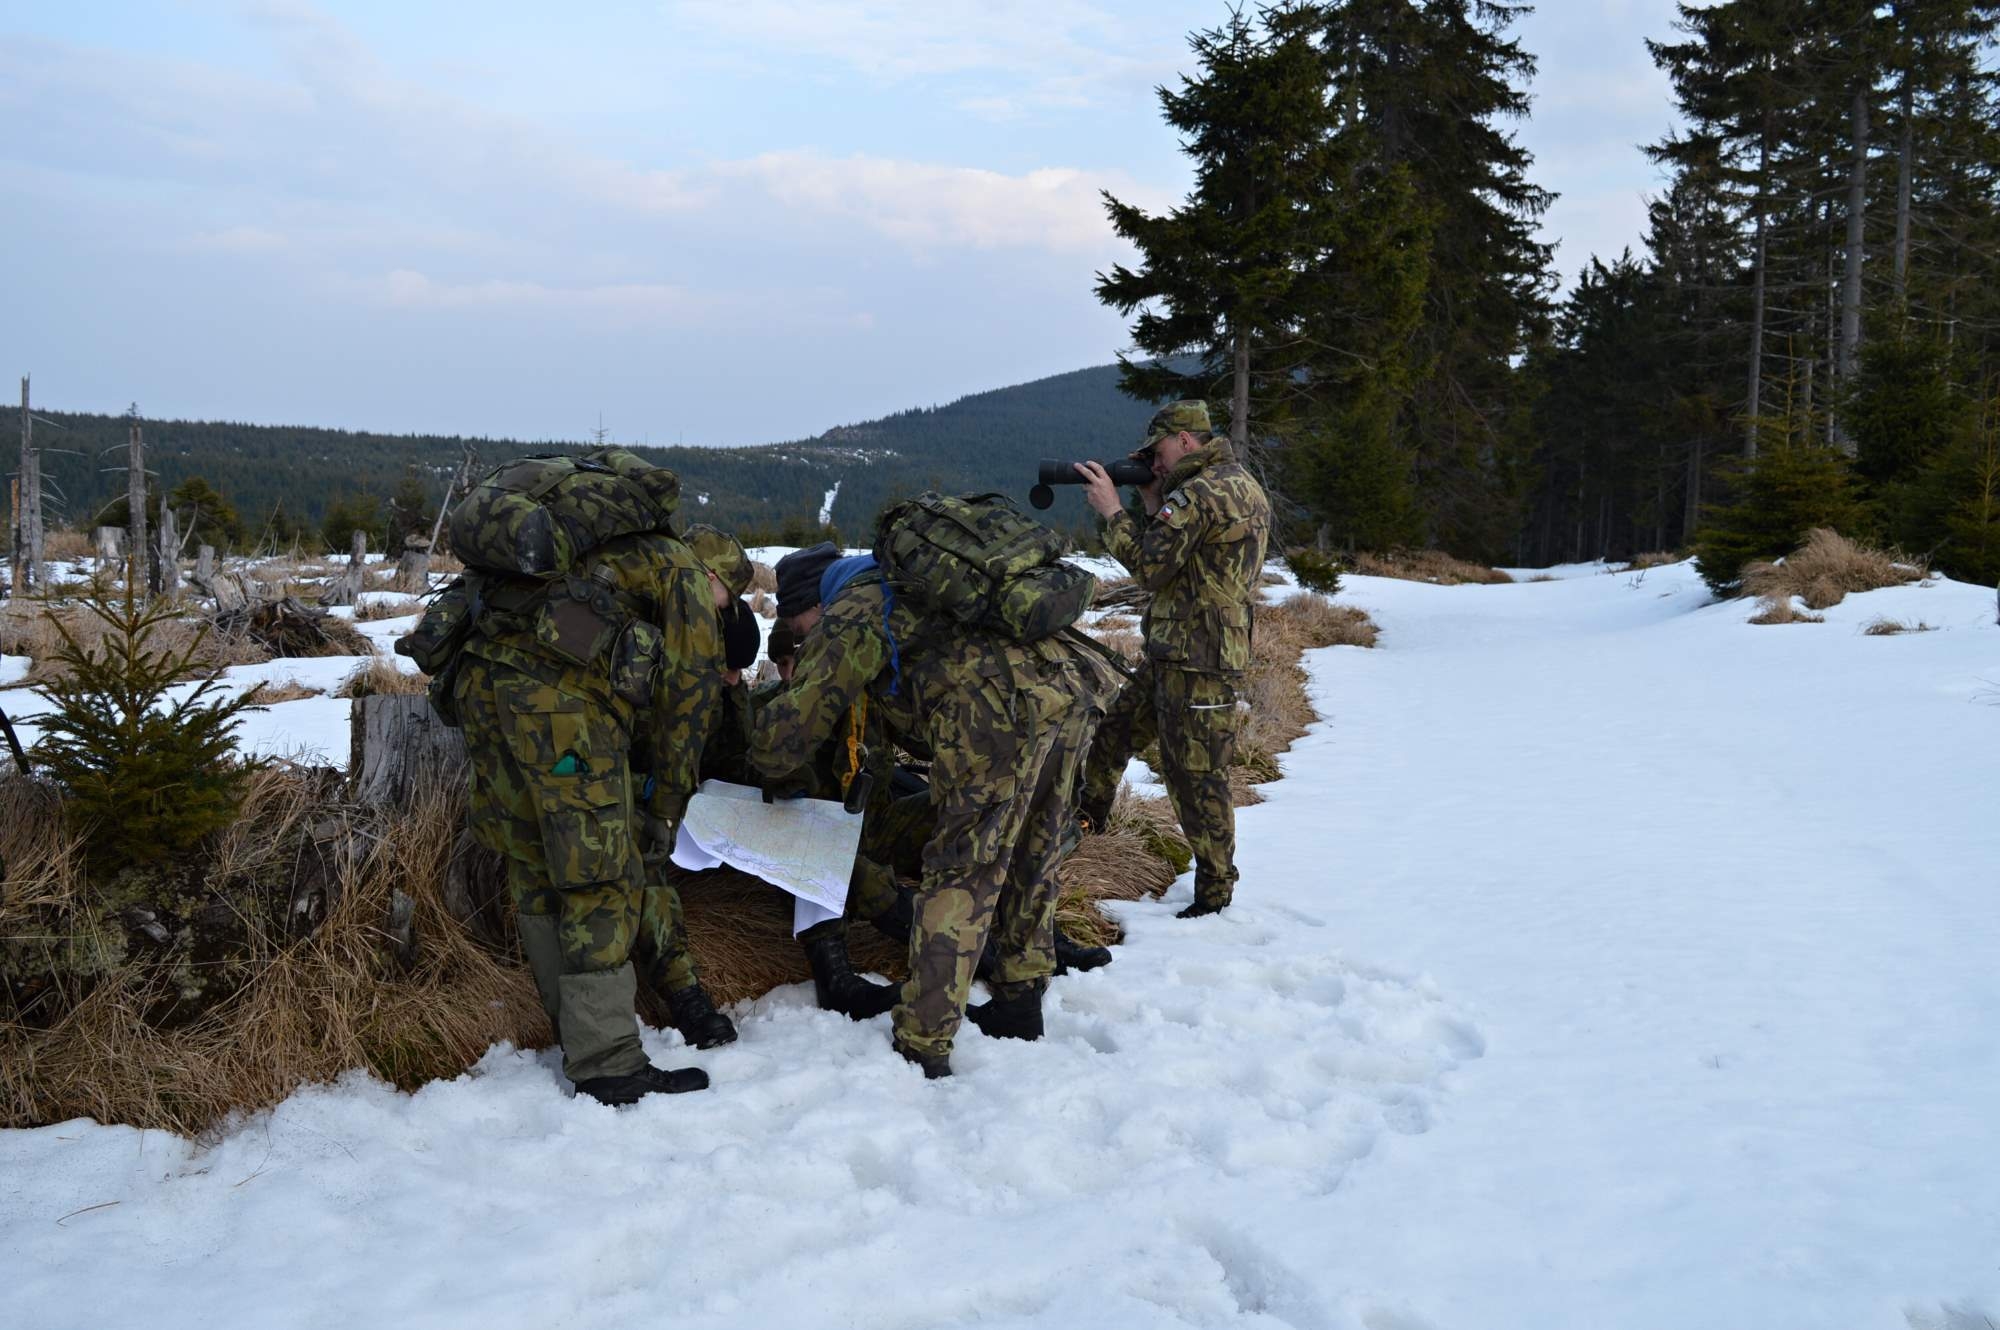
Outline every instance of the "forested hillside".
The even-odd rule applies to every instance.
[[[1022,499],[1043,455],[1104,456],[1133,446],[1153,408],[1119,393],[1117,368],[1104,365],[831,430],[815,439],[745,448],[635,448],[681,474],[687,515],[751,533],[815,530],[829,491],[839,487],[831,506],[831,523],[858,533],[889,498],[930,488],[1002,490]],[[138,417],[156,490],[172,491],[196,476],[233,505],[246,542],[318,535],[331,516],[338,537],[353,522],[386,529],[398,490],[435,506],[470,447],[484,466],[527,452],[584,449],[589,443],[366,433],[306,427],[153,420]],[[129,418],[36,408],[36,441],[43,446],[51,528],[122,522]],[[0,409],[0,438],[19,438],[19,408]],[[1080,526],[1081,505],[1069,501],[1050,514],[1055,524]]]

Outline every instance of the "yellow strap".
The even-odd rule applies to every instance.
[[[842,788],[851,784],[861,768],[862,736],[865,729],[867,714],[867,695],[864,691],[850,710],[850,724],[847,740],[848,771]]]

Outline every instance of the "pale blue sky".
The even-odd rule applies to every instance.
[[[1223,0],[892,0],[618,0],[566,7],[503,0],[404,2],[0,0],[0,252],[5,254],[0,381],[32,371],[38,400],[58,409],[118,409],[136,399],[147,415],[581,439],[599,416],[622,439],[732,444],[800,437],[842,423],[1109,360],[1126,343],[1122,323],[1090,296],[1094,273],[1125,256],[1103,220],[1099,188],[1157,207],[1180,197],[1188,175],[1150,89],[1189,67],[1184,33],[1220,21]],[[1646,60],[1642,38],[1667,34],[1672,0],[1546,0],[1519,32],[1541,63],[1534,118],[1517,130],[1537,157],[1536,180],[1564,195],[1546,222],[1567,282],[1590,253],[1637,246],[1655,173],[1636,149],[1668,126],[1667,86]]]

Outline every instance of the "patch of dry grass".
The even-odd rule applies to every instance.
[[[1634,572],[1681,562],[1684,556],[1674,551],[1654,551],[1635,555],[1622,571]]]
[[[0,604],[0,654],[30,657],[31,668],[17,686],[41,684],[66,676],[69,668],[57,658],[65,643],[58,624],[85,650],[96,650],[107,632],[103,620],[81,604],[28,602]],[[264,663],[272,658],[269,652],[252,642],[231,640],[213,630],[197,615],[166,621],[155,630],[150,641],[151,649],[177,653],[199,644],[190,667],[190,676],[232,666]]]
[[[775,568],[772,564],[752,560],[752,580],[749,588],[751,592],[771,595],[775,595],[777,588]]]
[[[409,696],[427,693],[430,676],[417,672],[407,672],[398,667],[396,660],[388,656],[376,655],[363,662],[336,689],[335,696],[353,698],[383,695]]]
[[[1799,609],[1794,599],[1787,596],[1781,599],[1767,599],[1761,611],[1747,621],[1754,625],[1779,625],[1797,623],[1824,623],[1824,616]]]
[[[324,690],[304,684],[295,678],[288,678],[281,680],[260,682],[251,689],[253,701],[258,705],[270,705],[324,695]]]
[[[44,558],[50,561],[77,561],[91,558],[95,552],[91,533],[69,529],[60,529],[44,532]]]
[[[1144,649],[1144,639],[1138,632],[1128,629],[1106,631],[1100,627],[1091,631],[1091,636],[1130,663],[1135,663],[1142,657]]]
[[[371,599],[356,608],[354,616],[355,621],[378,621],[406,617],[421,614],[425,607],[421,600],[409,597],[400,597],[393,599]]]
[[[1922,560],[1896,552],[1879,550],[1857,544],[1827,528],[1815,528],[1799,550],[1778,563],[1752,562],[1743,569],[1742,589],[1774,606],[1798,596],[1809,610],[1823,610],[1839,604],[1846,595],[1919,581],[1928,574]],[[1783,618],[1763,619],[1762,615],[1752,622],[1790,622]]]
[[[1922,621],[1911,622],[1882,616],[1873,620],[1862,629],[1863,635],[1874,636],[1885,636],[1935,631],[1934,626]]]
[[[254,879],[264,910],[242,921],[245,982],[223,1001],[185,1024],[160,1027],[153,1018],[177,981],[175,974],[137,965],[116,969],[84,991],[68,993],[52,1020],[31,1021],[20,992],[0,1012],[0,1125],[23,1126],[82,1116],[197,1134],[236,1113],[271,1106],[300,1087],[360,1066],[405,1089],[460,1072],[499,1039],[536,1047],[550,1036],[526,969],[481,946],[447,911],[440,886],[463,813],[463,795],[438,793],[393,811],[329,806],[319,782],[294,768],[276,767],[258,776],[239,822],[211,852],[200,876],[207,889]],[[59,929],[71,948],[120,930],[104,913],[105,891],[82,880],[76,850],[50,804],[41,817],[0,821],[0,852],[12,868],[0,907],[0,938]],[[321,863],[319,926],[303,938],[286,926],[307,862]],[[385,928],[399,892],[413,906],[414,952],[399,962],[385,946]],[[330,861],[302,854],[309,827],[335,818],[344,832]],[[48,804],[54,796],[18,780],[0,791],[0,805]]]
[[[1441,585],[1512,583],[1513,579],[1505,572],[1457,558],[1439,550],[1394,550],[1384,553],[1358,553],[1352,559],[1354,571],[1360,574],[1425,582]]]

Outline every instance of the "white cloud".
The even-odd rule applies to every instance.
[[[1129,180],[1088,176],[1077,169],[1050,167],[1015,175],[975,168],[894,160],[859,155],[841,158],[796,151],[771,153],[718,169],[723,174],[754,179],[777,203],[808,215],[849,219],[905,245],[926,248],[1037,248],[1061,252],[1101,251],[1115,241],[1098,191],[1109,186],[1122,197],[1133,192]]]
[[[1143,18],[1133,21],[1079,0],[667,0],[662,6],[671,18],[759,51],[782,51],[838,64],[871,78],[893,80],[1005,75],[1011,94],[1005,98],[973,97],[972,104],[1001,104],[1011,114],[1024,105],[1073,107],[1093,104],[1115,87],[1128,91],[1168,77],[1185,52],[1179,34]]]
[[[411,310],[482,310],[533,313],[586,313],[633,321],[644,321],[683,317],[695,313],[705,302],[680,287],[655,282],[562,287],[534,281],[491,279],[463,282],[442,281],[414,270],[396,269],[385,276],[360,283],[358,288],[373,301],[395,308]]]

